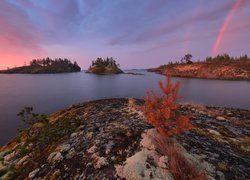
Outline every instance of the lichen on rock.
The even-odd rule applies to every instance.
[[[144,178],[152,176],[157,177],[166,177],[171,179],[170,166],[171,157],[162,154],[158,151],[154,152],[157,147],[153,145],[155,139],[149,139],[155,136],[156,131],[146,122],[144,117],[140,115],[140,107],[144,102],[138,99],[134,100],[135,105],[129,105],[129,99],[124,98],[122,99],[112,99],[87,102],[74,105],[53,114],[49,118],[49,123],[54,124],[60,122],[66,122],[64,126],[60,126],[60,132],[68,132],[57,141],[48,141],[45,147],[30,154],[34,149],[36,143],[28,143],[24,143],[25,138],[21,137],[21,142],[14,139],[5,146],[0,148],[0,179],[8,179],[18,177],[21,179],[26,179],[30,176],[39,179],[74,179],[75,177],[93,179],[116,179],[115,174],[120,172],[121,178],[127,174],[132,173],[134,177]],[[250,179],[250,174],[248,170],[250,165],[249,151],[249,140],[248,136],[250,132],[249,125],[250,114],[249,110],[244,110],[231,108],[199,107],[186,104],[181,106],[179,113],[183,114],[192,113],[191,121],[194,127],[191,131],[175,137],[175,141],[183,148],[182,154],[191,161],[197,160],[197,164],[198,168],[204,169],[207,175],[215,179]],[[76,126],[72,126],[72,119],[79,122]],[[225,117],[226,120],[216,120],[217,116]],[[135,167],[141,174],[135,173]],[[72,131],[68,131],[70,127]],[[23,145],[27,144],[27,148]]]

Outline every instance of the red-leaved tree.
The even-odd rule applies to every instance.
[[[177,102],[180,98],[178,95],[178,91],[180,86],[180,82],[176,82],[176,83],[172,85],[170,75],[166,75],[166,86],[160,80],[158,83],[163,95],[159,97],[152,90],[152,93],[147,92],[145,100],[145,104],[143,110],[148,122],[154,126],[158,132],[160,136],[152,137],[156,144],[157,148],[161,154],[168,156],[169,160],[169,169],[175,179],[198,180],[205,180],[207,179],[205,174],[202,170],[198,168],[185,158],[177,145],[173,142],[169,140],[169,137],[180,133],[184,131],[193,128],[189,120],[189,116],[178,113],[179,106]]]
[[[186,116],[178,114],[177,111],[179,107],[177,100],[181,98],[177,95],[180,86],[180,82],[179,81],[174,84],[171,83],[171,80],[170,75],[166,75],[166,85],[164,85],[161,80],[158,82],[160,90],[164,94],[160,97],[157,96],[153,90],[151,94],[148,91],[145,100],[145,104],[143,108],[144,115],[146,116],[148,122],[154,126],[162,137],[167,137],[167,138],[180,133],[184,131],[192,128],[192,126],[189,120],[189,116]]]

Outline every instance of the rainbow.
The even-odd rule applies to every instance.
[[[228,26],[230,22],[232,17],[239,6],[241,2],[241,0],[236,0],[236,1],[231,9],[227,15],[221,27],[220,28],[220,29],[216,38],[216,40],[214,44],[213,45],[212,52],[212,56],[216,56],[217,54],[218,48],[223,37],[224,33]]]

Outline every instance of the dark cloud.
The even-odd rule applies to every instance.
[[[122,45],[154,41],[182,31],[189,26],[191,22],[196,25],[200,23],[211,23],[218,19],[222,19],[232,6],[235,1],[229,1],[226,3],[221,4],[215,2],[209,4],[218,5],[211,7],[207,6],[208,2],[206,1],[199,3],[195,0],[191,3],[186,3],[183,6],[183,1],[179,1],[171,2],[162,0],[152,1],[147,0],[129,1],[118,1],[114,2],[91,0],[61,0],[59,4],[59,0],[41,1],[38,3],[34,0],[29,0],[11,1],[3,0],[0,9],[4,12],[12,12],[11,15],[7,13],[1,13],[2,18],[8,20],[9,25],[13,31],[8,31],[10,37],[17,25],[19,28],[20,40],[34,39],[39,44],[52,44],[84,40],[84,38],[91,39],[87,36],[98,36],[107,39],[109,45]],[[195,15],[194,10],[199,8],[199,5],[201,9],[199,13]],[[9,20],[15,18],[14,22]],[[244,5],[249,4],[244,1]],[[18,13],[22,15],[15,15]]]
[[[207,9],[206,3],[202,3],[202,6],[197,8],[200,8],[200,12],[196,14],[192,12],[188,11],[180,13],[179,14],[174,16],[170,19],[166,19],[165,23],[163,24],[158,24],[155,26],[144,29],[139,33],[130,33],[124,32],[118,36],[114,37],[109,40],[108,44],[113,45],[121,45],[139,43],[143,43],[147,41],[150,41],[171,35],[174,33],[177,33],[184,30],[185,29],[192,23],[192,25],[201,26],[201,23],[206,24],[212,23],[216,20],[223,20],[228,12],[229,12],[235,2],[236,1],[228,1],[228,2],[221,4],[216,3],[217,6],[213,6],[212,8]],[[245,6],[250,4],[249,2],[245,1],[243,1],[240,7],[240,8],[244,8]]]

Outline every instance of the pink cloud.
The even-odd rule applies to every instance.
[[[44,53],[37,43],[37,37],[35,36],[36,32],[34,28],[31,23],[27,20],[27,16],[22,10],[17,7],[11,6],[3,1],[0,2],[1,9],[4,9],[0,13],[0,28],[1,26],[0,33],[0,68],[6,68],[7,63],[9,66],[18,65],[22,65],[24,61],[29,61],[31,57],[34,57],[34,55],[38,55]]]

